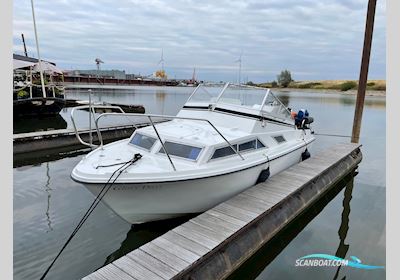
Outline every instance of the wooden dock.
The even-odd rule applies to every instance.
[[[76,136],[74,129],[61,129],[55,130],[13,134],[13,156],[22,154],[43,151],[44,151],[51,155],[52,150],[63,149],[63,151],[70,151],[85,147],[85,146],[80,143]],[[118,125],[102,127],[99,129],[101,133],[104,143],[108,143],[114,141],[130,137],[135,129],[151,125],[149,122],[138,122],[127,125]],[[89,142],[89,129],[79,129],[79,133],[83,141]],[[98,141],[96,129],[91,130],[94,143]],[[156,123],[165,122],[166,120],[161,119],[153,122]]]
[[[84,147],[77,139],[74,129],[61,129],[57,130],[45,131],[26,133],[13,134],[13,155],[18,154],[34,152],[46,150],[50,152],[51,149],[57,149],[64,148],[75,149]],[[135,128],[133,125],[124,125],[120,126],[113,126],[102,128],[100,129],[104,142],[113,141],[129,137],[133,132]],[[78,131],[81,134],[81,138],[85,141],[89,141],[89,129],[83,129]],[[92,129],[93,140],[97,141],[96,129]],[[144,126],[149,124],[145,124]]]
[[[256,185],[194,218],[89,275],[84,280],[127,279],[222,279],[227,277],[296,217],[325,195],[335,184],[355,170],[362,159],[362,155],[359,144],[339,144],[312,157],[268,179],[267,182]]]

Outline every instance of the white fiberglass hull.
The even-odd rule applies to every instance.
[[[172,182],[138,183],[132,184],[126,183],[113,185],[104,197],[102,201],[111,208],[114,212],[125,220],[130,223],[135,224],[171,218],[193,213],[197,213],[205,211],[250,187],[256,183],[261,171],[270,167],[270,177],[301,161],[301,155],[307,148],[304,146],[278,158],[272,159],[269,164],[267,162],[245,169],[221,175],[190,180],[185,180]],[[104,184],[93,184],[85,184],[89,191],[96,195],[99,193]]]

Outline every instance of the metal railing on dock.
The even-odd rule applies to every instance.
[[[17,154],[27,153],[41,151],[45,151],[49,152],[53,149],[66,148],[72,150],[80,147],[84,147],[78,139],[74,129],[62,129],[58,130],[13,134],[13,151],[14,155]],[[128,138],[137,127],[149,126],[149,123],[137,123],[134,125],[116,125],[99,128],[104,141],[115,141],[119,139]],[[95,129],[90,130],[88,129],[80,129],[78,132],[84,141],[89,141],[89,136],[90,132],[96,136],[97,130]],[[92,141],[98,141],[97,136]]]
[[[271,239],[288,224],[322,197],[338,182],[356,169],[362,158],[359,144],[339,144],[270,178],[265,182],[256,185],[194,218],[85,277],[86,280],[103,279],[223,279],[227,277]]]

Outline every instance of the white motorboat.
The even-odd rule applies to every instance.
[[[73,170],[71,175],[73,179],[84,184],[96,197],[120,166],[136,157],[135,162],[124,169],[117,178],[112,180],[112,186],[102,200],[107,205],[117,214],[125,220],[133,224],[171,218],[187,214],[202,212],[222,202],[259,182],[263,181],[297,163],[309,155],[307,150],[315,139],[309,126],[312,117],[302,116],[295,122],[291,113],[270,90],[225,84],[225,86],[213,86],[199,85],[176,116],[162,116],[146,114],[121,114],[125,116],[145,117],[150,120],[151,126],[136,129],[130,138],[102,145],[85,156]],[[100,118],[118,113],[106,113],[98,116],[96,124]],[[170,120],[154,124],[154,120],[159,118]]]

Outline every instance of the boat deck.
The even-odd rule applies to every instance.
[[[105,279],[222,279],[227,277],[288,224],[314,203],[322,197],[337,183],[356,169],[362,158],[359,144],[338,144],[272,177],[265,182],[254,186],[194,218],[85,277],[86,280]]]

